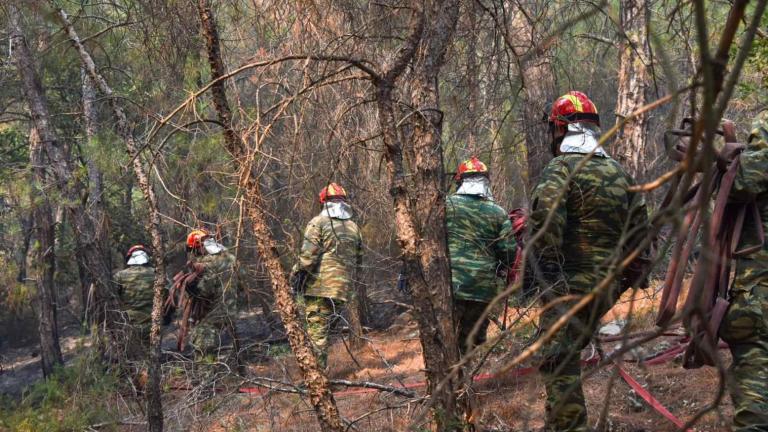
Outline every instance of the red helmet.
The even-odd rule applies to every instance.
[[[207,230],[203,229],[197,229],[190,232],[187,237],[186,241],[186,245],[188,250],[196,249],[202,247],[203,240],[210,235]]]
[[[334,199],[346,199],[347,195],[346,191],[341,186],[336,183],[330,183],[320,191],[319,196],[319,200],[321,204],[325,203],[327,200]]]
[[[483,175],[488,176],[489,171],[486,165],[476,157],[472,156],[471,158],[460,163],[457,169],[454,179],[458,181],[470,175],[475,174],[479,174]]]
[[[139,251],[139,250],[143,251],[149,255],[149,251],[148,250],[144,245],[139,244],[131,247],[130,247],[126,253],[126,260],[130,258],[134,252]]]
[[[570,123],[583,122],[590,122],[599,126],[599,116],[595,105],[584,93],[577,91],[571,91],[566,94],[556,99],[552,106],[548,121],[557,126],[563,126]]]

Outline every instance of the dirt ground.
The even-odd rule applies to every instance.
[[[410,386],[424,381],[422,356],[416,326],[404,313],[388,330],[369,333],[367,345],[351,354],[339,340],[334,343],[329,360],[330,378],[357,381],[369,381],[396,386]],[[673,414],[684,422],[715,401],[719,379],[715,368],[684,370],[678,358],[660,365],[648,366],[631,361],[634,356],[647,356],[675,344],[678,337],[668,336],[653,340],[625,355],[624,368]],[[543,426],[545,393],[540,377],[535,373],[520,377],[511,372],[477,382],[473,386],[474,419],[483,431],[522,431],[537,430]],[[294,431],[309,431],[319,429],[307,399],[297,394],[271,392],[264,394],[235,394],[221,412],[200,426],[199,430]],[[648,406],[623,380],[615,375],[615,368],[609,366],[596,370],[590,369],[584,384],[591,424],[595,426],[607,402],[607,431],[676,431],[677,427]],[[338,387],[334,388],[341,415],[362,431],[402,431],[424,416],[419,404],[406,398],[367,390]],[[604,323],[626,318],[631,309],[633,318],[629,329],[633,332],[653,329],[655,297],[640,293],[633,305],[629,292],[605,318]],[[249,368],[249,374],[285,381],[301,382],[295,363],[286,355]],[[716,408],[701,418],[691,430],[696,431],[728,431],[732,409],[727,392]],[[496,348],[480,373],[493,374],[521,349],[515,341]],[[618,342],[600,344],[601,348],[608,353],[617,347]],[[520,311],[509,310],[507,322],[514,322]],[[584,350],[583,359],[595,354],[595,349],[591,347]],[[721,351],[725,365],[730,361],[727,351]],[[412,387],[417,394],[423,395],[424,387]],[[529,324],[529,318],[516,324],[522,328]],[[491,335],[499,330],[491,324]]]

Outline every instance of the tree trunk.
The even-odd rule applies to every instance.
[[[519,64],[522,89],[521,111],[528,169],[528,187],[531,188],[536,185],[541,172],[553,156],[550,146],[551,138],[546,122],[542,122],[542,117],[548,105],[557,97],[554,79],[555,75],[550,59],[551,53],[547,51],[537,54],[529,59],[523,60],[529,51],[538,47],[542,36],[522,10],[517,10],[514,14],[511,25],[511,33],[519,36],[526,42],[523,47],[512,45],[514,53],[521,59]],[[509,45],[510,40],[506,39]]]
[[[85,277],[81,280],[83,307],[84,314],[88,313],[87,302],[92,284],[96,283],[100,285],[94,291],[100,298],[96,298],[96,304],[104,305],[108,308],[116,304],[111,278],[112,261],[106,210],[104,202],[103,175],[93,160],[88,155],[83,154],[88,175],[88,183],[87,198],[85,205],[87,210],[84,216],[88,221],[75,228],[80,239],[77,250],[78,264],[81,268],[81,272]],[[81,69],[82,84],[83,128],[87,142],[92,143],[97,132],[97,115],[94,105],[96,97],[96,92],[92,81],[85,70]],[[92,251],[98,258],[96,268],[90,268],[94,263],[94,257],[88,255]],[[92,276],[94,272],[98,272],[97,277]],[[99,312],[100,317],[106,315]]]
[[[30,162],[33,167],[33,182],[34,186],[31,190],[31,200],[33,207],[33,233],[32,260],[30,266],[35,282],[37,292],[38,314],[38,330],[40,338],[41,358],[41,364],[44,377],[48,377],[53,373],[55,366],[64,364],[59,342],[57,315],[57,298],[54,285],[55,261],[55,225],[52,207],[49,200],[44,191],[47,180],[44,167],[46,163],[44,159],[40,137],[35,128],[30,131]]]
[[[32,238],[33,232],[34,215],[32,210],[28,214],[24,212],[20,212],[19,218],[19,222],[23,235],[22,250],[17,252],[18,271],[16,280],[20,283],[25,283],[27,280],[27,258]]]
[[[365,285],[358,278],[360,274],[359,271],[354,283],[354,294],[351,298],[348,305],[347,310],[349,318],[349,324],[351,335],[350,339],[352,348],[360,348],[363,346],[364,338],[363,340],[364,327],[368,315],[367,300],[367,294]]]
[[[415,13],[422,15],[412,29],[412,34],[393,67],[378,83],[377,100],[391,194],[394,200],[396,235],[400,246],[405,269],[412,291],[415,314],[419,327],[428,384],[428,391],[432,399],[433,414],[436,430],[462,430],[469,415],[468,405],[456,398],[460,384],[460,377],[450,377],[452,366],[458,362],[459,354],[452,310],[452,292],[446,242],[445,219],[444,173],[441,140],[442,114],[439,110],[438,77],[446,50],[453,38],[459,11],[459,1],[427,2],[422,10]],[[411,116],[413,131],[409,142],[411,149],[406,149],[400,133],[393,98],[394,83],[411,58],[414,64],[411,86],[411,105],[420,111],[417,115]],[[404,150],[414,155],[412,189],[406,181],[403,159]]]
[[[57,141],[52,129],[40,81],[24,36],[21,27],[21,14],[14,4],[8,6],[10,22],[10,35],[16,67],[23,83],[23,91],[28,103],[34,127],[30,131],[30,164],[32,168],[33,187],[30,198],[33,208],[34,252],[31,266],[36,284],[38,299],[39,330],[41,349],[41,363],[44,377],[50,376],[55,366],[63,363],[59,342],[57,319],[57,303],[54,288],[55,254],[55,226],[52,207],[45,191],[47,183],[46,167],[50,161],[45,158],[45,148],[49,143]]]
[[[116,124],[116,132],[124,142],[132,162],[135,177],[147,203],[149,214],[145,227],[151,237],[156,274],[154,284],[154,294],[151,318],[149,377],[147,396],[147,408],[148,430],[152,432],[161,432],[163,428],[163,418],[160,383],[161,379],[160,357],[161,353],[161,329],[165,282],[165,249],[160,228],[160,218],[158,210],[158,202],[149,176],[140,156],[139,146],[134,137],[126,116],[113,91],[106,81],[98,72],[94,61],[81,42],[65,11],[57,6],[55,1],[49,0],[49,4],[58,14],[69,38],[79,55],[83,67],[101,92],[109,101]]]
[[[321,427],[322,431],[343,431],[340,416],[326,376],[319,366],[318,361],[302,326],[298,310],[294,302],[286,275],[279,258],[279,251],[267,223],[267,218],[263,211],[264,204],[257,178],[252,170],[250,158],[247,157],[246,145],[233,128],[231,111],[226,96],[225,81],[218,81],[211,89],[214,105],[220,121],[224,128],[225,146],[232,156],[239,170],[240,177],[239,184],[245,192],[245,206],[247,215],[251,219],[259,255],[270,277],[278,311],[285,327],[289,342],[300,368]],[[206,43],[212,79],[225,75],[225,68],[221,57],[218,33],[214,17],[208,0],[198,0],[198,9],[201,21],[203,35]]]
[[[621,123],[627,116],[646,104],[646,93],[649,86],[648,82],[649,78],[648,69],[650,57],[650,49],[647,32],[648,15],[647,0],[621,0],[620,4],[621,26],[624,34],[619,45],[619,56],[620,66],[618,78],[618,97],[616,109],[617,117],[617,124]],[[627,170],[632,176],[637,176],[645,171],[647,136],[647,117],[643,115],[626,122],[619,130],[613,146],[613,155]]]

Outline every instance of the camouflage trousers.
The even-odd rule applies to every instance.
[[[589,343],[600,322],[601,317],[614,305],[619,296],[614,287],[610,292],[598,297],[580,311],[558,331],[553,339],[542,348],[542,360],[540,371],[547,391],[545,431],[588,431],[587,420],[587,411],[582,387],[581,372],[581,352]],[[560,302],[543,312],[540,319],[541,330],[544,333],[580,299],[576,299]],[[558,294],[544,293],[543,298],[549,303],[556,300],[565,292]],[[575,294],[589,292],[585,289],[572,289],[570,294]]]
[[[216,298],[204,297],[197,297],[202,304],[202,317],[194,325],[190,333],[190,343],[194,350],[197,359],[217,354],[222,344],[222,330],[227,330],[232,338],[235,349],[237,349],[237,336],[235,330],[234,319],[237,313],[237,305],[236,296],[233,290],[227,290],[224,294]]]
[[[490,321],[487,316],[482,322],[474,339],[471,343],[468,343],[469,335],[488,305],[488,303],[464,300],[454,299],[454,314],[458,329],[457,333],[459,346],[462,356],[473,346],[482,344],[486,341],[487,331]]]
[[[731,305],[720,328],[720,335],[729,345],[733,360],[729,375],[728,383],[734,407],[733,432],[744,432],[768,431],[768,281],[760,281],[748,290],[736,289],[732,292]]]
[[[312,342],[319,360],[321,367],[325,368],[327,365],[327,353],[329,342],[329,331],[331,327],[340,317],[344,304],[342,300],[323,297],[305,296],[304,298],[306,322],[306,330],[309,337]]]

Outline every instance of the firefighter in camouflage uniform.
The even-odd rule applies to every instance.
[[[331,183],[320,191],[319,198],[323,210],[307,224],[299,259],[291,273],[291,281],[296,294],[303,294],[305,308],[307,332],[314,346],[322,367],[326,367],[327,363],[328,334],[331,326],[339,317],[345,304],[356,291],[352,289],[362,264],[362,238],[357,224],[353,221],[351,208],[347,202],[347,192],[336,183]]]
[[[540,230],[541,234],[533,245],[533,262],[529,263],[545,304],[555,305],[541,312],[540,323],[543,333],[584,295],[593,291],[628,250],[633,249],[646,234],[647,213],[642,196],[627,190],[635,181],[599,144],[599,117],[595,105],[582,93],[573,91],[555,100],[548,117],[552,138],[552,151],[555,156],[544,169],[531,197],[530,228],[532,240]],[[542,363],[540,367],[547,391],[546,410],[546,431],[587,431],[587,414],[581,382],[580,353],[588,344],[601,318],[614,304],[620,294],[619,282],[613,282],[586,307],[576,314],[542,349]]]
[[[114,279],[118,286],[118,291],[125,332],[125,351],[128,359],[133,361],[145,359],[149,346],[149,334],[154,293],[153,288],[155,277],[155,270],[150,264],[150,256],[146,248],[141,245],[135,245],[129,249],[126,255],[126,268],[115,273]]]
[[[468,341],[469,335],[490,302],[498,293],[502,279],[497,276],[505,273],[505,269],[515,261],[516,244],[512,231],[512,226],[506,212],[494,202],[491,194],[488,167],[482,162],[474,157],[459,164],[455,179],[458,183],[457,192],[446,199],[446,221],[454,304],[454,314],[457,325],[460,349],[463,355],[473,346],[485,343],[487,330],[490,320],[486,317],[481,324],[473,341]]]
[[[190,295],[196,304],[195,309],[196,321],[192,329],[190,342],[198,358],[211,355],[216,353],[221,344],[221,330],[227,330],[232,337],[236,350],[238,346],[234,322],[237,312],[237,293],[238,283],[235,273],[235,258],[227,249],[205,230],[194,230],[187,236],[187,250],[191,255],[190,264],[200,275]]]
[[[764,243],[759,251],[737,259],[734,283],[730,291],[730,306],[720,327],[720,337],[728,343],[733,359],[729,382],[734,408],[734,432],[768,431],[768,246]],[[758,209],[760,220],[751,219],[744,227],[737,250],[762,241],[758,224],[762,226],[762,233],[768,232],[768,112],[763,112],[757,119],[746,149],[740,154],[738,172],[729,197],[731,202],[746,203],[754,202]]]

